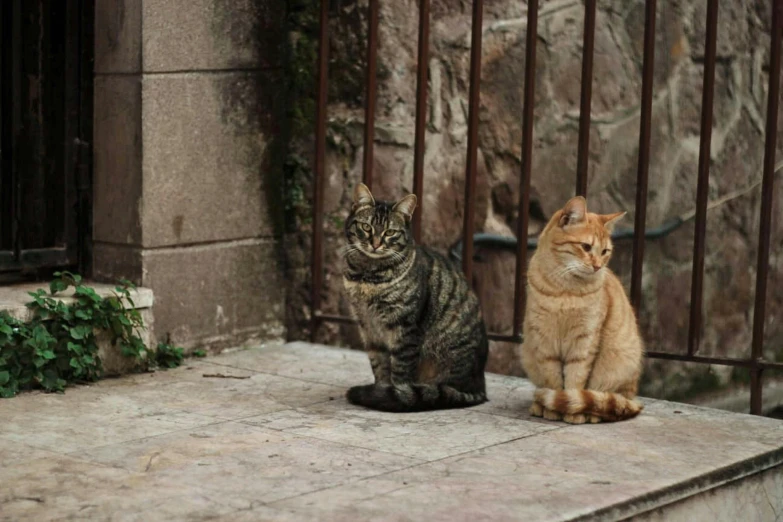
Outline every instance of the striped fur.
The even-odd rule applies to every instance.
[[[522,365],[528,377],[539,389],[530,410],[532,415],[576,424],[591,422],[623,420],[636,416],[641,409],[641,404],[634,400],[642,368],[644,346],[638,330],[636,317],[620,281],[607,266],[612,254],[611,230],[614,224],[624,213],[604,215],[588,213],[585,198],[575,197],[554,214],[542,233],[528,269],[528,290],[524,324],[524,341],[520,354]]]
[[[544,408],[558,413],[562,415],[575,415],[579,414],[596,416],[605,421],[617,421],[629,419],[638,415],[643,410],[643,405],[636,400],[627,398],[617,393],[578,389],[556,390],[544,388],[540,388],[535,391],[534,400]]]
[[[346,237],[344,279],[346,295],[357,319],[375,378],[375,384],[352,387],[346,396],[351,403],[378,410],[400,412],[466,407],[486,402],[484,370],[488,354],[488,340],[478,301],[458,267],[441,254],[414,244],[409,224],[417,201],[412,194],[395,203],[376,202],[367,187],[361,184],[355,189],[353,209],[345,225]]]

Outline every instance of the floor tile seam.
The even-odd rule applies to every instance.
[[[244,425],[256,428],[266,429],[277,432],[287,434],[337,445],[349,448],[359,449],[375,453],[379,453],[390,456],[406,458],[412,460],[418,461],[413,467],[431,462],[417,457],[413,457],[409,455],[401,454],[374,448],[370,448],[324,438],[308,434],[298,433],[294,431],[290,431],[285,428],[276,428],[269,426],[250,424],[244,421],[237,421]]]
[[[57,452],[51,449],[20,441],[9,437],[0,433],[0,439],[6,441],[24,446],[28,448],[40,451],[44,451],[51,454],[51,456],[59,456],[66,455],[66,453]],[[37,457],[29,460],[36,460],[40,458],[46,458],[44,457]],[[19,461],[22,462],[27,462],[25,461]]]
[[[295,411],[301,408],[306,408],[330,403],[336,401],[333,399],[328,399],[322,400],[320,399],[314,402],[295,406],[291,405],[284,405],[279,409],[276,410],[258,413],[254,413],[250,415],[233,418],[218,417],[216,416],[210,418],[239,422],[256,417],[266,415],[275,414],[286,411]],[[194,412],[183,410],[184,413],[194,414]],[[203,413],[197,413],[202,416],[208,416]]]
[[[160,437],[187,431],[201,429],[227,423],[234,421],[220,419],[199,415],[199,416],[214,422],[210,422],[164,432],[137,438],[105,444],[83,448],[64,453],[61,455],[72,456],[79,452],[84,452],[107,448],[114,446],[139,442]],[[179,413],[187,413],[193,415],[192,413],[181,411]]]
[[[276,508],[274,504],[314,493],[325,491],[346,485],[353,484],[385,476],[392,473],[396,473],[440,462],[446,460],[458,457],[466,457],[473,453],[475,453],[501,445],[532,437],[536,434],[530,434],[478,448],[474,448],[466,451],[438,458],[430,461],[426,461],[401,468],[393,470],[388,470],[375,475],[360,478],[354,481],[347,481],[341,484],[330,485],[313,491],[294,495],[263,504],[266,506]],[[371,450],[375,452],[380,450]]]
[[[274,376],[313,384],[317,384],[334,387],[345,388],[344,384],[307,379],[261,370],[244,368],[239,366],[227,364],[205,361],[212,365],[246,371],[253,373]]]

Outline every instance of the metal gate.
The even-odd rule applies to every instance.
[[[90,152],[92,116],[92,87],[93,11],[92,0],[1,0],[0,5],[0,126],[0,276],[32,274],[60,267],[74,267],[84,272],[87,268],[90,215]]]
[[[718,0],[704,0],[707,6],[705,47],[706,51],[702,93],[702,106],[689,333],[686,353],[648,351],[647,357],[748,368],[751,379],[750,412],[760,415],[762,404],[762,375],[765,369],[783,369],[783,362],[765,359],[762,348],[766,312],[775,157],[780,96],[781,46],[783,42],[783,0],[766,0],[772,11],[770,62],[759,233],[752,343],[747,358],[714,357],[699,355],[702,310],[706,217],[708,202],[709,166],[715,73]],[[323,283],[323,204],[325,171],[329,0],[321,0],[319,41],[312,234],[311,298],[313,341],[320,323],[327,322],[353,323],[352,318],[322,313],[321,294]],[[644,50],[631,288],[631,302],[637,311],[643,296],[641,284],[645,242],[648,171],[650,156],[652,92],[657,0],[645,0]],[[480,89],[483,0],[472,0],[472,19],[465,205],[462,246],[462,267],[469,280],[473,270],[475,190],[477,165],[479,95]],[[536,80],[536,51],[539,1],[529,0],[527,4],[527,23],[522,130],[522,160],[517,238],[527,236],[533,143],[533,110]],[[429,47],[430,0],[419,0],[418,79],[415,136],[413,193],[418,196],[419,203],[413,225],[415,240],[420,240],[423,196],[423,163],[427,97],[427,70]],[[585,0],[579,131],[575,194],[586,195],[597,0]],[[371,187],[373,179],[373,137],[375,112],[379,0],[369,0],[364,140],[363,182]],[[489,339],[513,342],[523,342],[522,323],[526,297],[525,286],[529,242],[517,240],[513,332],[509,335],[490,331]]]

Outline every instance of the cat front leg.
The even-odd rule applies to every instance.
[[[398,346],[391,350],[390,355],[391,377],[391,382],[395,385],[400,385],[411,384],[415,382],[421,356],[420,337],[413,331],[405,333],[401,338]]]
[[[596,352],[593,346],[594,342],[589,338],[586,337],[577,339],[574,345],[568,353],[563,365],[564,385],[564,389],[577,389],[581,390],[586,389],[595,360]],[[596,422],[592,419],[592,415],[579,413],[581,414],[566,414],[562,417],[564,421],[571,424],[583,424],[586,422]]]
[[[376,384],[387,384],[391,383],[391,358],[388,347],[379,343],[373,343],[367,347],[367,351]]]
[[[552,347],[556,344],[543,339],[535,330],[531,328],[522,348],[522,365],[530,381],[539,388],[547,388],[557,390],[563,389],[563,365],[559,356]],[[558,413],[547,409],[535,401],[531,404],[529,412],[532,416],[545,418],[549,420],[561,420],[562,416]]]

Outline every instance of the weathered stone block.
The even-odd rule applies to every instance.
[[[141,242],[140,201],[142,193],[141,159],[142,155],[141,122],[141,77],[133,75],[117,76],[99,76],[95,78],[94,114],[93,235],[94,240],[114,243],[137,244]]]
[[[99,74],[114,73],[130,73],[140,72],[142,67],[142,1],[113,0],[95,0],[95,72]]]
[[[141,249],[124,245],[118,245],[107,243],[95,243],[93,246],[93,272],[92,276],[97,280],[104,281],[115,281],[121,278],[125,278],[137,284],[141,284],[142,276],[142,268]]]
[[[143,47],[145,72],[264,68],[279,66],[282,61],[285,40],[283,36],[280,20],[284,18],[285,2],[273,0],[144,0],[143,5]]]
[[[156,333],[161,340],[170,335],[171,342],[188,348],[203,345],[218,346],[228,344],[236,345],[248,339],[280,338],[283,334],[282,320],[285,294],[277,242],[269,240],[247,240],[219,244],[171,249],[145,250],[142,255],[144,266],[144,284],[156,290]]]
[[[148,76],[143,81],[143,169],[144,173],[142,214],[143,246],[152,247],[274,235],[276,228],[275,221],[281,212],[280,171],[281,160],[275,158],[277,144],[271,140],[280,132],[276,128],[276,92],[280,92],[277,76],[266,73],[227,73]]]

